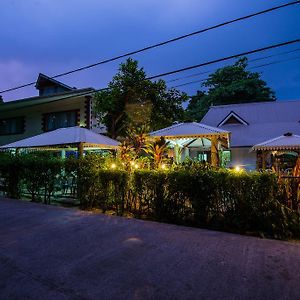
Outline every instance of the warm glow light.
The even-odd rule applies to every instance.
[[[116,168],[116,164],[114,163],[112,163],[111,166],[112,169],[115,169]]]
[[[163,165],[162,163],[161,168],[165,170],[166,169],[167,169],[166,165],[164,163]]]
[[[132,161],[130,162],[131,166],[134,166],[135,165],[134,161]]]
[[[237,166],[233,169],[237,172],[240,172],[241,170],[240,166]]]
[[[135,164],[134,167],[136,169],[140,168],[139,167],[138,164]]]

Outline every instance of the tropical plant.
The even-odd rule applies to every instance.
[[[127,131],[127,141],[131,144],[134,149],[135,152],[138,157],[142,155],[144,151],[148,137],[149,130],[149,126],[145,125],[140,125],[142,126],[134,127],[130,127]]]
[[[148,144],[145,150],[149,157],[152,162],[154,168],[158,168],[163,166],[163,162],[166,160],[166,156],[168,151],[169,142],[165,142],[167,141],[162,137],[161,137],[157,139],[156,139],[152,142],[148,143]]]

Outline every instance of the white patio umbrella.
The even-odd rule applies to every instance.
[[[295,135],[291,133],[287,133],[285,134],[280,136],[263,142],[255,145],[252,147],[252,151],[256,151],[260,150],[265,151],[270,151],[291,150],[300,150],[300,137],[299,135]]]
[[[168,139],[188,138],[207,137],[211,137],[217,135],[221,135],[228,136],[229,132],[221,129],[203,124],[201,123],[192,122],[188,123],[181,123],[173,125],[169,127],[158,130],[150,133],[150,136],[157,137],[163,136]]]

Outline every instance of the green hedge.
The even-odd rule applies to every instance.
[[[18,155],[14,156],[5,153],[1,153],[0,158],[0,177],[4,180],[3,185],[4,191],[8,197],[15,198],[21,198],[22,186],[30,194],[31,200],[35,202],[42,201],[46,204],[50,204],[51,195],[53,194],[56,182],[62,174],[63,163],[61,159],[50,156],[44,153],[35,153],[24,155]]]
[[[134,172],[118,169],[110,169],[111,161],[92,155],[79,159],[68,159],[64,161],[54,157],[48,157],[36,154],[17,156],[6,155],[2,153],[0,157],[0,176],[4,182],[6,194],[10,197],[17,198],[21,197],[21,187],[25,187],[30,194],[32,201],[42,201],[49,204],[57,180],[62,176],[73,173],[77,179],[77,196],[83,209],[100,209],[104,212],[111,211],[119,215],[128,214],[140,218],[145,218],[159,221],[245,233],[252,233],[281,238],[300,237],[300,220],[299,213],[288,208],[284,203],[282,194],[285,189],[278,183],[278,179],[274,174],[237,172],[226,170],[214,170],[206,166],[191,165],[178,167],[173,170],[164,171],[154,170],[138,170]]]
[[[80,183],[82,187],[80,193],[82,208],[99,208],[103,210],[113,210],[120,215],[125,211],[139,218],[146,218],[160,221],[239,232],[257,233],[278,238],[285,238],[295,236],[300,236],[300,219],[298,213],[291,210],[277,200],[281,197],[277,178],[274,174],[264,173],[250,173],[242,172],[238,173],[226,170],[216,170],[199,168],[181,169],[171,171],[141,170],[130,173],[120,170],[96,169],[91,170],[87,168],[87,162],[82,162]]]
[[[133,186],[135,193],[135,201],[138,205],[138,215],[144,215],[160,221],[182,223],[224,230],[232,230],[240,232],[256,232],[279,238],[299,236],[300,224],[299,214],[279,203],[277,199],[279,190],[276,175],[264,173],[236,173],[224,170],[219,171],[209,170],[202,171],[184,170],[180,171],[159,172],[155,171],[139,171],[134,173]]]

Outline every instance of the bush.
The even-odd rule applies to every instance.
[[[2,180],[3,190],[8,197],[15,198],[20,198],[21,192],[21,181],[23,173],[23,170],[21,166],[21,160],[20,156],[14,156],[10,154],[6,153],[0,152],[0,177]]]
[[[31,196],[31,200],[35,202],[42,200],[45,204],[50,204],[50,200],[55,188],[56,183],[62,174],[63,163],[61,159],[51,156],[47,156],[43,153],[34,152],[27,155],[22,156],[21,164],[19,165],[22,169],[22,175],[23,182],[27,190]]]
[[[237,173],[226,170],[214,170],[204,169],[195,171],[194,169],[172,171],[137,170],[131,175],[122,171],[102,171],[94,175],[98,193],[96,197],[99,201],[93,202],[103,209],[100,203],[117,203],[117,197],[127,211],[138,217],[179,224],[184,224],[237,232],[260,233],[261,235],[279,238],[288,238],[294,236],[300,237],[300,219],[298,213],[289,209],[278,201],[278,184],[276,175],[265,173]],[[126,177],[126,181],[121,180],[122,176]]]
[[[113,211],[118,215],[122,215],[126,212],[140,218],[146,218],[159,221],[198,226],[230,231],[254,233],[277,238],[300,237],[300,216],[296,209],[292,210],[286,204],[285,189],[274,174],[237,172],[226,170],[215,170],[206,165],[188,162],[171,170],[152,170],[116,169],[111,168],[113,157],[104,158],[97,155],[89,155],[79,159],[71,158],[64,161],[54,157],[46,157],[36,153],[22,156],[13,156],[1,153],[0,158],[0,174],[4,181],[5,191],[9,197],[20,198],[22,184],[30,193],[32,201],[43,201],[48,204],[54,191],[56,181],[62,176],[73,174],[77,181],[77,196],[83,209],[100,208],[103,212]],[[122,166],[122,162],[118,161],[117,165]]]
[[[78,196],[82,209],[100,208],[104,212],[108,210],[115,210],[118,215],[123,214],[125,205],[126,197],[125,198],[128,181],[128,173],[123,170],[112,170],[108,169],[109,162],[105,158],[94,155],[89,155],[79,160],[78,167]]]
[[[54,191],[55,184],[62,171],[63,163],[61,159],[50,156],[44,153],[35,152],[24,155],[13,155],[5,153],[1,153],[0,158],[0,177],[4,180],[5,192],[8,197],[15,198],[21,198],[22,188],[23,186],[31,196],[31,201],[42,201],[47,204],[50,204],[50,198]]]

